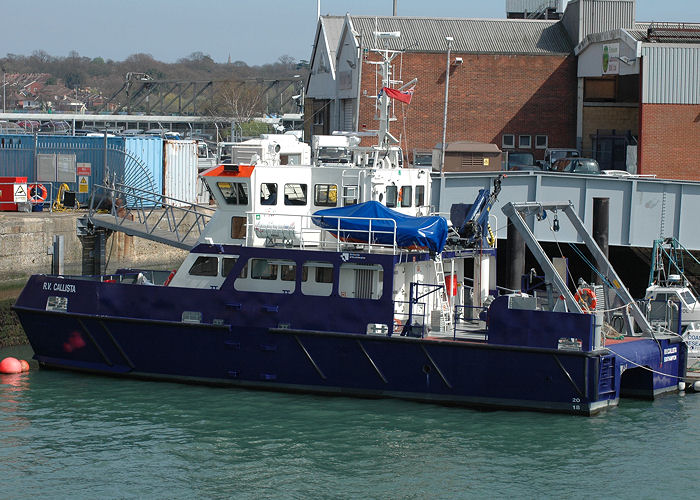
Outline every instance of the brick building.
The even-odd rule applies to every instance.
[[[559,20],[506,19],[499,20],[348,16],[342,17],[325,16],[319,19],[306,92],[305,137],[339,130],[366,132],[376,128],[375,108],[379,82],[374,62],[378,59],[373,49],[387,47],[401,52],[393,62],[395,88],[414,78],[418,79],[411,105],[395,104],[392,129],[410,158],[412,151],[430,149],[441,143],[448,48],[450,55],[446,142],[467,140],[494,143],[505,151],[527,150],[541,160],[545,147],[577,147],[587,156],[596,157],[603,168],[616,168],[664,177],[700,180],[700,172],[689,166],[700,150],[700,25],[667,27],[662,38],[658,26],[635,22],[635,0],[572,0],[560,9]],[[507,1],[508,16],[512,17],[514,5],[530,13],[527,1]],[[401,32],[400,38],[378,38],[377,32]],[[605,50],[608,65],[602,70]]]

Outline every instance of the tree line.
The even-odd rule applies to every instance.
[[[0,58],[0,66],[5,73],[45,73],[51,75],[46,84],[62,84],[69,89],[88,88],[105,96],[110,96],[121,88],[124,83],[126,74],[130,72],[145,73],[155,80],[175,80],[179,81],[214,80],[271,79],[290,77],[301,74],[303,79],[308,71],[308,61],[296,61],[293,57],[286,55],[280,57],[276,62],[257,66],[250,66],[242,61],[227,63],[217,63],[208,55],[201,52],[195,52],[172,63],[166,63],[155,59],[152,55],[144,53],[133,54],[122,61],[116,61],[99,57],[91,58],[82,56],[76,51],[71,51],[66,58],[53,56],[40,49],[27,56],[8,53],[4,58]]]

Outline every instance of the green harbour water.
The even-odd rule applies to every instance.
[[[700,394],[665,395],[654,401],[623,400],[620,406],[590,418],[530,412],[481,411],[399,401],[312,396],[129,380],[38,369],[34,362],[30,373],[0,376],[0,499],[53,498],[473,498],[697,498],[700,451]],[[0,349],[0,359],[9,355],[31,358],[29,346]]]

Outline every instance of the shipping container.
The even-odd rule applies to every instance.
[[[165,139],[163,143],[163,171],[164,195],[169,198],[166,202],[178,206],[182,206],[197,203],[197,190],[198,168],[197,143],[193,140],[173,140]]]
[[[88,203],[89,194],[95,185],[116,180],[130,186],[161,194],[163,189],[163,140],[159,137],[107,137],[106,146],[104,137],[69,136],[57,135],[0,135],[0,176],[26,176],[30,182],[40,181],[47,186],[52,201],[61,183],[66,182],[69,188],[77,193],[77,199],[81,205]],[[78,172],[67,180],[47,180],[45,175],[53,158],[45,155],[66,155],[70,163],[75,162],[77,171],[90,174],[81,176]],[[88,185],[86,189],[80,190],[81,181]]]

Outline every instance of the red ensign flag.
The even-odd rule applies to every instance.
[[[391,98],[405,103],[409,105],[413,94],[413,89],[409,89],[404,91],[385,87],[381,90],[386,92],[387,96]]]

